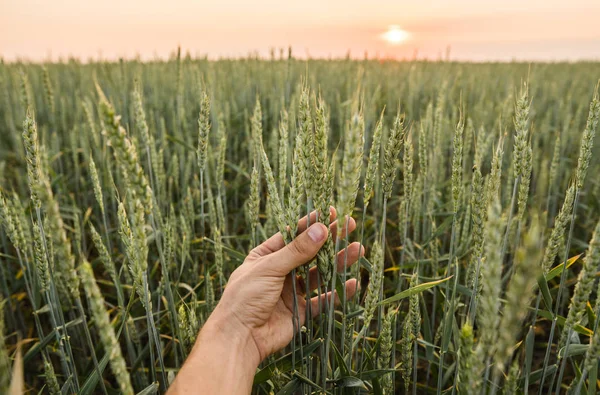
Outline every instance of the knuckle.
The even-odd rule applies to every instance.
[[[248,257],[248,258],[253,259],[259,258],[261,256],[260,251],[260,247],[261,247],[260,245],[255,247],[249,252]]]
[[[259,278],[279,277],[286,274],[276,263],[270,260],[266,260],[257,264],[253,269],[253,277]]]
[[[299,256],[303,256],[307,255],[309,249],[307,244],[304,240],[300,239],[296,239],[293,243],[290,244],[290,251],[295,255]]]
[[[256,262],[251,268],[252,273],[258,273],[262,272],[263,269],[269,267],[273,265],[273,261],[272,257],[266,257],[263,259],[261,259]]]

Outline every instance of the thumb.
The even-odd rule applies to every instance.
[[[287,275],[291,270],[308,262],[314,258],[327,239],[328,231],[327,227],[321,223],[315,223],[309,227],[306,231],[297,236],[293,241],[278,251],[268,256],[269,266],[279,274],[283,276]]]

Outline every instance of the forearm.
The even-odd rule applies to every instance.
[[[215,311],[201,331],[194,347],[184,365],[178,374],[175,381],[169,390],[169,395],[182,394],[250,394],[255,372],[260,360],[253,340],[243,329],[229,327],[227,318]]]

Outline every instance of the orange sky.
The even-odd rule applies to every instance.
[[[419,58],[436,59],[450,47],[450,58],[465,60],[555,60],[600,59],[600,0],[419,0],[304,0],[300,1],[272,0],[210,0],[60,0],[0,0],[0,56],[9,61],[20,57],[36,60],[72,55],[85,59],[90,57],[99,58],[135,57],[137,53],[143,58],[166,57],[178,46],[194,55],[208,55],[212,58],[223,56],[242,56],[255,51],[266,57],[272,47],[286,47],[291,45],[296,56],[333,57],[343,56],[349,51],[354,57],[363,57],[366,50],[369,56],[412,57],[416,50]],[[411,34],[410,39],[399,45],[392,45],[380,38],[390,25],[399,25]]]

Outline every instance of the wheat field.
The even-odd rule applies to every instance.
[[[600,350],[600,285],[595,284],[600,264],[600,138],[596,134],[599,116],[599,63],[467,63],[415,61],[260,59],[199,60],[177,52],[169,61],[78,62],[0,64],[0,333],[0,394],[22,388],[29,393],[69,394],[164,393],[182,365],[206,319],[217,304],[230,275],[252,249],[279,230],[292,241],[298,219],[315,210],[317,221],[329,223],[329,207],[356,219],[357,230],[345,239],[329,240],[311,263],[324,281],[310,296],[338,288],[349,277],[359,278],[360,292],[336,309],[327,302],[320,314],[298,329],[291,344],[262,363],[254,378],[254,394],[334,394],[457,393],[462,394],[597,393]],[[362,242],[367,254],[355,265],[338,273],[335,257],[348,243]],[[289,275],[305,281],[307,267]]]

